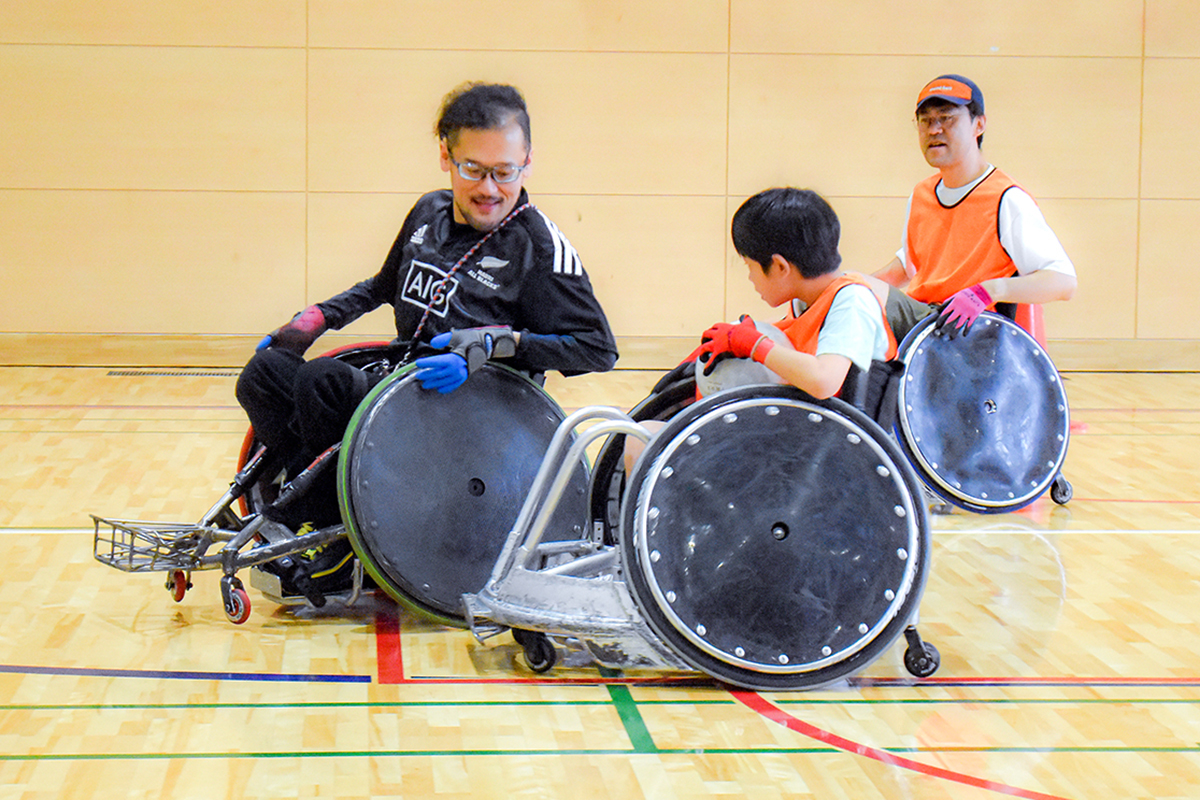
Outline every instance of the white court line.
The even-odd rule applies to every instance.
[[[94,534],[94,530],[92,527],[80,528],[4,528],[0,527],[0,535],[23,535],[38,534],[53,535],[76,534]]]

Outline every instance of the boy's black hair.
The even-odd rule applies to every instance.
[[[768,189],[747,199],[733,216],[731,230],[734,246],[739,255],[754,260],[766,270],[773,255],[778,254],[795,266],[804,278],[813,278],[838,270],[842,260],[838,247],[840,236],[840,223],[832,207],[817,192],[789,187]]]
[[[457,87],[444,97],[435,128],[437,137],[451,146],[457,143],[457,134],[462,129],[490,130],[502,127],[512,121],[516,121],[523,130],[527,147],[531,144],[530,121],[525,101],[519,90],[510,85],[469,82]]]

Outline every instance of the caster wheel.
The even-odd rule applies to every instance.
[[[924,678],[933,674],[940,665],[940,655],[936,647],[930,643],[923,642],[920,651],[910,646],[905,652],[904,661],[906,669],[915,677]]]
[[[243,624],[250,617],[251,605],[248,595],[242,587],[232,588],[224,605],[225,612],[229,621],[235,624]]]
[[[553,645],[545,635],[540,633],[523,632],[527,641],[523,643],[525,659],[530,669],[536,673],[544,673],[550,670],[557,661],[557,653]]]
[[[530,641],[538,635],[537,633],[521,629],[513,628],[511,631],[512,636],[515,641],[523,647],[527,647]]]
[[[188,579],[186,573],[180,569],[170,572],[166,585],[167,590],[171,593],[174,601],[178,603],[182,601],[188,589],[192,588],[192,585]]]
[[[1067,504],[1072,499],[1073,493],[1073,486],[1062,475],[1058,475],[1054,480],[1051,486],[1050,493],[1051,498],[1056,504],[1063,505]]]

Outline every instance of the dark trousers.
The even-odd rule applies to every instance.
[[[257,438],[287,472],[289,479],[293,478],[330,446],[340,441],[355,410],[378,378],[336,359],[323,357],[308,361],[287,350],[269,348],[255,353],[240,375],[236,387],[237,399],[246,412]],[[306,520],[322,526],[336,523],[340,519],[336,498],[336,469],[331,463],[305,497],[289,507],[283,521],[294,528]]]

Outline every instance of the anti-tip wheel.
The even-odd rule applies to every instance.
[[[1072,499],[1073,493],[1073,488],[1069,481],[1060,474],[1056,477],[1051,486],[1050,491],[1051,498],[1057,505],[1065,505]]]
[[[915,649],[911,646],[906,649],[904,657],[904,663],[907,670],[915,677],[924,678],[934,674],[940,665],[940,653],[934,645],[928,642],[922,642],[921,649]]]
[[[230,622],[240,625],[246,622],[250,616],[251,604],[248,595],[244,589],[240,587],[232,588],[224,604],[224,610]]]
[[[166,585],[167,590],[171,593],[173,600],[177,603],[182,601],[187,591],[193,586],[189,581],[185,572],[181,570],[170,571]]]
[[[557,653],[553,645],[545,635],[540,633],[523,632],[525,641],[523,643],[525,660],[530,669],[536,673],[544,673],[553,668],[557,661]]]

